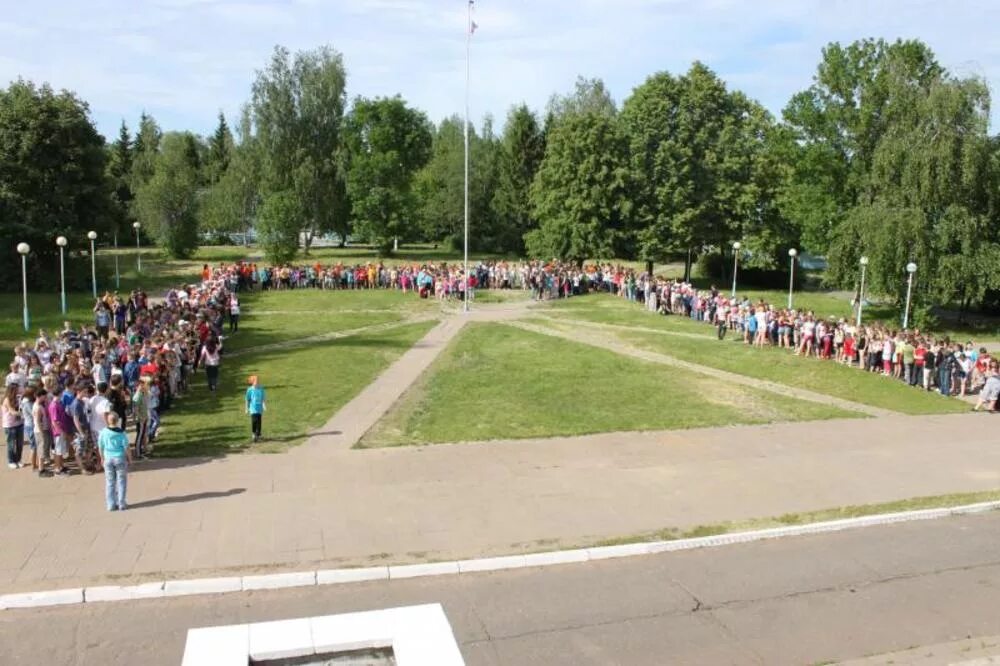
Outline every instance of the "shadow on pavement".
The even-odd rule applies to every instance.
[[[195,493],[186,495],[168,496],[161,498],[128,505],[130,509],[145,508],[161,505],[183,503],[208,499],[226,497],[241,494],[247,491],[245,488],[234,488],[227,491],[212,491]]]

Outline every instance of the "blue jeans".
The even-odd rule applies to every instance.
[[[127,463],[125,457],[106,458],[104,462],[106,489],[106,501],[108,510],[120,509],[124,510],[127,506],[126,498],[127,482]]]
[[[939,391],[942,395],[947,396],[950,394],[951,374],[950,369],[942,368],[941,367],[938,372]]]
[[[23,425],[16,426],[4,429],[6,437],[8,464],[19,464],[21,461],[23,445]]]

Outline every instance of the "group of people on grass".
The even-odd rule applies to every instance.
[[[65,321],[62,331],[39,331],[36,340],[17,344],[4,383],[4,396],[0,408],[6,438],[9,469],[29,468],[42,477],[65,477],[75,472],[88,475],[105,472],[107,510],[125,510],[128,465],[149,456],[160,433],[161,416],[187,391],[192,374],[203,367],[210,392],[217,391],[226,315],[232,328],[238,321],[238,298],[223,280],[211,280],[170,290],[163,299],[155,303],[140,289],[126,297],[110,292],[97,299],[93,309],[94,322],[76,327]]]
[[[796,355],[828,360],[898,380],[912,387],[961,397],[978,392],[980,399],[975,409],[996,409],[1000,390],[1000,360],[991,356],[985,347],[977,347],[970,341],[963,343],[917,329],[905,330],[879,324],[856,325],[855,318],[818,317],[813,311],[783,307],[762,300],[752,301],[747,297],[732,297],[713,287],[706,291],[680,279],[669,280],[652,278],[632,271],[615,272],[606,290],[619,297],[641,303],[651,312],[681,316],[715,326],[720,340],[729,332],[739,335],[745,344],[761,347],[770,346],[787,349]]]
[[[217,278],[225,281],[230,290],[345,289],[391,289],[444,301],[456,299],[473,298],[476,288],[530,290],[537,299],[557,298],[579,292],[586,277],[582,270],[554,262],[490,260],[474,262],[467,275],[462,264],[445,262],[388,264],[380,261],[346,265],[342,263],[327,265],[321,263],[267,266],[249,262],[222,264],[214,268],[204,265],[202,273],[203,279]]]

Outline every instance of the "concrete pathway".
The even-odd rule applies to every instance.
[[[132,666],[140,653],[143,666],[178,666],[188,628],[287,619],[426,603],[441,603],[468,666],[661,666],[665,664],[816,664],[880,654],[851,664],[915,664],[937,666],[999,656],[1000,606],[995,593],[1000,581],[1000,515],[992,514],[694,551],[556,567],[294,589],[0,612],[0,663],[9,666]]]
[[[1000,456],[994,415],[973,414],[954,416],[905,417],[645,433],[616,433],[581,437],[367,450],[349,450],[339,435],[322,434],[287,455],[238,455],[215,459],[157,460],[138,464],[130,476],[130,510],[122,513],[104,511],[102,476],[40,479],[25,471],[0,471],[0,535],[0,592],[58,588],[89,583],[246,572],[463,558],[573,546],[669,527],[690,528],[697,525],[913,497],[1000,488]]]
[[[896,413],[891,411],[818,393],[804,389],[716,369],[682,360],[676,357],[641,349],[625,343],[615,336],[589,327],[579,327],[571,333],[562,329],[520,321],[511,321],[510,325],[529,331],[601,348],[630,357],[665,365],[679,367],[689,371],[707,375],[731,384],[736,384],[764,390],[795,398],[834,406],[847,410],[864,413],[873,416],[889,416]]]

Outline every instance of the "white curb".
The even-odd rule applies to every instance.
[[[648,542],[457,561],[347,569],[338,569],[202,579],[181,579],[127,586],[104,586],[0,595],[0,610],[72,604],[235,592],[250,590],[272,590],[319,585],[329,585],[506,570],[530,567],[542,567],[714,547],[788,537],[827,533],[859,528],[990,512],[1000,510],[1000,500],[960,506],[882,514],[846,519],[669,541]]]
[[[388,566],[390,580],[395,579],[399,579],[460,573],[459,564],[456,560],[447,562],[442,562],[395,566]]]
[[[35,592],[29,593],[11,594],[0,596],[0,609],[27,608],[84,603],[84,592],[83,588],[68,589]]]
[[[164,590],[165,597],[205,594],[211,594],[242,591],[242,577],[225,577],[223,578],[191,579],[172,580],[165,583]]]
[[[303,572],[282,573],[265,575],[246,576],[242,577],[242,591],[257,590],[269,590],[316,585],[317,575],[315,571]]]
[[[389,576],[389,569],[386,565],[380,567],[348,569],[320,570],[316,572],[317,580],[317,585],[322,585],[348,583],[384,580],[388,580]]]

